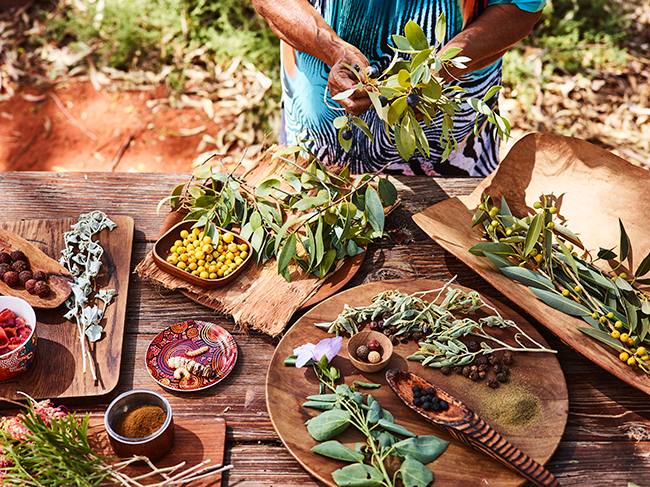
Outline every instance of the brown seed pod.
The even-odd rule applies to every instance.
[[[12,270],[5,272],[2,278],[5,283],[6,284],[11,287],[16,286],[19,282],[18,275],[19,274]]]
[[[370,351],[367,346],[361,345],[357,348],[356,353],[357,357],[361,360],[366,360],[368,357]]]
[[[35,294],[35,286],[38,281],[34,279],[29,279],[31,280],[26,281],[24,285],[26,290],[31,294]]]
[[[33,275],[33,279],[38,280],[46,281],[47,279],[47,274],[41,270],[36,270]]]
[[[25,255],[22,251],[18,250],[16,250],[12,252],[10,256],[12,261],[26,261],[27,259]]]
[[[12,268],[15,272],[19,273],[21,272],[29,269],[28,263],[22,260],[17,260],[12,263]]]
[[[50,292],[50,288],[48,284],[43,281],[37,281],[34,288],[35,293],[40,297],[46,297]]]
[[[11,264],[12,260],[10,254],[6,252],[0,252],[0,264]]]
[[[20,284],[24,286],[27,281],[31,279],[32,279],[32,272],[28,270],[25,270],[19,273],[19,280]]]
[[[381,347],[381,346],[378,340],[371,340],[367,345],[368,349],[371,351],[378,351]]]

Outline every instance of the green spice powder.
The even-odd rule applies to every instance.
[[[126,438],[144,438],[156,432],[164,424],[166,417],[166,412],[160,407],[155,405],[145,404],[131,409],[124,413],[120,418],[115,428],[116,433]]]
[[[537,417],[541,412],[541,403],[539,398],[526,389],[513,385],[511,387],[503,388],[501,394],[495,394],[492,401],[486,401],[484,409],[485,419],[505,426],[516,427],[525,426]]]

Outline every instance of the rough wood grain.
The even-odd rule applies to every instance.
[[[103,395],[109,393],[118,384],[128,295],[129,274],[134,225],[132,217],[113,216],[117,227],[112,231],[104,230],[96,238],[105,250],[102,260],[103,264],[99,274],[95,279],[96,289],[115,289],[117,293],[107,310],[103,322],[106,332],[103,339],[90,346],[98,379],[94,381],[90,372],[83,373],[79,335],[76,324],[62,318],[68,309],[63,305],[53,309],[37,309],[38,335],[35,362],[27,372],[7,381],[0,382],[0,396],[12,399],[24,399],[18,392],[24,392],[37,399]],[[65,246],[63,235],[78,219],[27,220],[15,222],[3,222],[3,226],[16,234],[20,235],[54,259]]]
[[[461,375],[453,374],[446,376],[439,371],[405,359],[419,349],[415,343],[395,345],[393,355],[386,368],[403,369],[421,375],[460,399],[492,425],[498,433],[540,463],[548,461],[559,443],[567,418],[568,400],[566,387],[558,361],[552,353],[517,353],[510,380],[498,389],[491,389],[483,382],[474,382]],[[347,304],[353,307],[370,304],[372,297],[385,290],[394,289],[407,293],[440,289],[444,283],[440,281],[408,279],[376,282],[349,289],[327,299],[308,312],[292,327],[279,344],[271,361],[267,378],[267,402],[271,419],[283,442],[298,461],[319,479],[334,487],[330,473],[343,465],[339,462],[327,459],[310,451],[316,443],[306,432],[304,422],[319,412],[301,406],[308,395],[318,393],[318,381],[310,368],[284,367],[283,362],[295,347],[330,336],[313,324],[333,321]],[[526,480],[492,458],[453,438],[445,431],[428,425],[419,415],[408,408],[387,386],[385,371],[366,373],[358,371],[349,360],[345,351],[348,338],[344,337],[341,351],[331,364],[339,368],[348,385],[354,380],[384,384],[381,388],[369,391],[378,402],[395,416],[397,422],[416,434],[433,434],[451,442],[445,453],[428,466],[441,486],[456,486],[477,485],[483,477],[488,483],[501,486],[519,486]],[[543,340],[532,327],[507,307],[499,303],[494,303],[504,318],[515,321],[536,340]],[[347,431],[336,438],[351,448],[363,438],[357,433]],[[520,423],[511,412],[527,406],[536,408],[529,418]],[[490,329],[490,334],[514,345],[512,331]],[[465,469],[457,469],[456,465],[467,465]],[[423,299],[432,299],[431,294]]]

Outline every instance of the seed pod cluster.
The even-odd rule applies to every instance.
[[[470,379],[476,382],[486,380],[486,384],[492,388],[498,388],[499,384],[507,382],[510,374],[510,367],[513,363],[513,358],[511,352],[505,351],[502,353],[494,352],[488,355],[481,354],[476,356],[473,362],[467,365],[463,366],[450,367],[446,366],[441,368],[441,372],[445,375],[449,375],[453,371]],[[474,344],[470,341],[467,345],[469,350],[479,347],[478,343]]]
[[[31,294],[37,295],[40,297],[46,297],[51,291],[47,282],[47,275],[42,271],[38,270],[33,272],[31,269],[27,258],[23,252],[19,250],[15,250],[10,253],[6,252],[0,252],[0,277],[6,285],[11,287],[22,286]]]

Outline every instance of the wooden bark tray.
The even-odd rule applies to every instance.
[[[224,458],[226,434],[226,422],[224,418],[218,417],[213,417],[198,419],[183,417],[174,417],[174,444],[168,454],[154,464],[160,468],[174,466],[186,461],[186,465],[178,471],[194,466],[205,460],[210,460],[209,465],[218,465],[223,463]],[[102,423],[96,426],[93,433],[89,436],[89,443],[94,452],[111,457],[115,455],[111,447]],[[216,473],[208,477],[191,483],[192,486],[203,487],[220,487],[223,473]],[[132,477],[144,474],[151,470],[143,464],[135,464],[125,469],[125,473]],[[161,481],[162,477],[154,476],[148,482],[143,480],[143,485]]]
[[[361,373],[352,366],[345,351],[348,338],[344,337],[341,350],[331,363],[339,369],[347,385],[356,380],[383,384],[379,389],[366,390],[406,428],[419,435],[432,434],[451,442],[446,452],[428,466],[434,473],[435,483],[447,487],[488,484],[509,487],[523,485],[527,480],[489,456],[460,442],[441,429],[430,424],[409,408],[395,395],[387,384],[385,371],[389,369],[403,369],[419,375],[458,398],[479,415],[503,437],[540,464],[547,462],[560,442],[568,416],[568,398],[565,380],[555,355],[550,353],[515,353],[510,380],[496,389],[491,389],[483,382],[473,382],[464,376],[455,374],[445,376],[438,370],[422,366],[419,362],[407,361],[406,357],[418,349],[417,343],[398,344],[385,370],[375,373]],[[318,394],[318,381],[312,368],[285,367],[282,362],[298,346],[332,336],[313,325],[334,320],[347,304],[354,306],[369,305],[372,297],[385,290],[396,289],[406,293],[439,289],[443,282],[428,280],[393,280],[365,284],[334,295],[311,309],[291,327],[276,349],[268,371],[266,386],[267,405],[273,425],[290,453],[315,477],[333,487],[332,472],[347,464],[312,453],[311,449],[317,442],[308,434],[304,423],[319,412],[302,406],[308,395]],[[491,302],[505,318],[514,320],[534,339],[545,345],[543,338],[523,318],[501,303]],[[363,441],[362,434],[350,430],[335,438],[353,449],[356,442]],[[513,344],[512,332],[490,329],[492,333]],[[469,289],[451,284],[451,288]]]
[[[90,372],[82,373],[81,348],[76,325],[62,318],[67,311],[65,304],[53,309],[36,309],[38,325],[37,330],[38,341],[34,363],[28,371],[10,380],[0,382],[0,397],[12,399],[25,399],[16,392],[24,392],[36,399],[68,397],[95,396],[107,394],[117,385],[120,369],[130,271],[130,266],[134,228],[134,221],[129,216],[108,216],[118,225],[113,231],[103,230],[96,238],[104,249],[100,273],[95,279],[97,289],[115,289],[117,293],[108,307],[103,320],[106,336],[91,346],[97,370],[98,381],[94,381]],[[63,233],[70,230],[71,225],[77,222],[76,218],[48,220],[30,220],[0,223],[1,227],[22,237],[53,259],[59,260],[61,250],[65,247]]]
[[[587,326],[583,320],[569,316],[544,304],[528,288],[513,281],[497,270],[488,259],[470,254],[467,249],[482,240],[483,230],[471,227],[472,217],[484,191],[499,202],[504,195],[513,214],[517,216],[526,216],[542,193],[555,195],[563,224],[579,236],[586,248],[594,253],[600,248],[613,248],[619,245],[619,217],[623,222],[632,246],[634,269],[650,251],[650,231],[646,222],[650,199],[650,171],[633,165],[614,155],[585,141],[566,137],[537,134],[531,134],[516,143],[495,173],[480,184],[470,196],[447,199],[413,216],[414,221],[441,246],[461,260],[561,339],[566,344],[606,370],[631,385],[650,394],[650,377],[637,368],[632,368],[618,359],[618,353],[581,333],[576,327]],[[623,268],[628,275],[633,275],[633,271]]]

